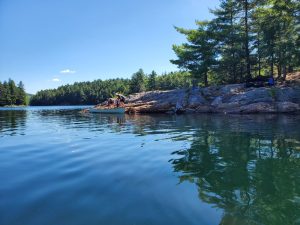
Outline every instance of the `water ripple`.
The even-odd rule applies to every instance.
[[[27,224],[31,225],[50,224],[219,224],[232,224],[234,220],[241,224],[292,224],[299,220],[299,205],[296,200],[300,197],[300,131],[299,127],[300,116],[237,116],[203,115],[178,116],[164,115],[102,115],[80,114],[80,108],[68,107],[35,107],[24,110],[0,110],[0,181],[0,225]]]

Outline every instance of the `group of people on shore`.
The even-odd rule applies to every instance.
[[[96,106],[96,107],[100,107],[113,108],[124,107],[125,105],[126,98],[125,96],[120,94],[116,94],[116,97],[114,98],[110,98],[106,101]]]
[[[257,77],[249,79],[246,82],[246,87],[259,87],[270,86],[274,86],[275,84],[275,80],[273,76],[268,77],[266,76],[257,76]]]

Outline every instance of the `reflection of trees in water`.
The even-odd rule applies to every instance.
[[[292,224],[300,221],[300,155],[299,128],[300,116],[231,116],[209,115],[188,116],[144,115],[87,115],[72,111],[37,111],[30,113],[30,118],[33,123],[35,119],[44,123],[54,123],[67,129],[87,129],[91,132],[105,131],[132,133],[136,135],[168,134],[174,140],[192,141],[188,149],[175,152],[176,158],[171,161],[175,171],[179,173],[180,182],[193,182],[198,188],[199,198],[204,201],[224,210],[224,214],[220,223],[225,224]],[[27,111],[6,111],[0,113],[0,134],[8,131],[13,135],[25,128]]]
[[[276,117],[272,124],[265,124],[252,119],[249,129],[245,129],[248,122],[241,120],[237,123],[233,120],[216,121],[204,122],[195,133],[192,143],[189,149],[175,152],[181,157],[172,161],[174,171],[182,173],[179,177],[180,182],[188,181],[196,184],[199,192],[199,198],[203,201],[224,209],[224,215],[220,223],[225,224],[293,224],[300,221],[300,166],[299,137],[299,130],[291,130],[289,134],[282,131],[289,129],[297,128],[297,121],[289,120],[278,121]]]
[[[228,116],[210,115],[190,116],[138,115],[136,116],[125,116],[126,124],[132,125],[132,132],[138,135],[147,135],[165,133],[170,133],[173,140],[188,140],[192,136],[191,145],[189,149],[174,152],[179,158],[171,161],[176,172],[180,172],[180,182],[188,181],[197,184],[200,199],[224,210],[224,214],[219,224],[292,224],[300,220],[300,172],[300,153],[299,128],[300,116],[278,116],[274,115],[256,116]]]
[[[0,136],[7,135],[12,135],[10,136],[19,135],[24,135],[24,131],[26,126],[27,112],[28,111],[22,110],[2,110],[4,111],[0,111]]]
[[[67,129],[87,129],[92,132],[108,130],[112,132],[121,132],[132,133],[136,135],[169,134],[173,140],[191,140],[191,146],[187,149],[175,152],[177,158],[171,161],[175,171],[179,173],[180,182],[193,182],[198,188],[199,198],[203,201],[225,210],[220,224],[292,224],[300,221],[300,151],[299,128],[300,116],[230,116],[208,115],[189,116],[143,115],[87,115],[69,110],[65,111],[38,111],[30,112],[30,118],[33,123],[36,119],[45,123],[54,123]],[[14,135],[21,134],[26,125],[27,111],[0,111],[0,135],[5,134]]]

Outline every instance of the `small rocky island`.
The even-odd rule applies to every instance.
[[[152,91],[139,93],[131,95],[128,98],[126,106],[126,112],[131,113],[223,113],[240,114],[263,113],[300,113],[300,89],[299,80],[291,79],[286,82],[270,87],[255,87],[247,88],[245,84],[233,84],[217,86],[191,88],[187,89],[178,89],[167,91]]]

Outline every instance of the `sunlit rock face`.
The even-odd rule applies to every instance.
[[[244,84],[231,84],[229,85],[214,86],[203,88],[179,89],[167,91],[153,91],[134,94],[129,96],[127,103],[127,111],[141,113],[236,113],[240,114],[259,113],[300,113],[300,86],[287,86],[250,88],[246,88]]]

